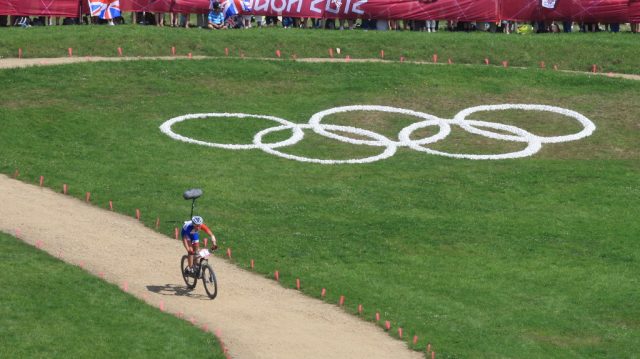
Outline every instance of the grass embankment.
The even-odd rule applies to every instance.
[[[177,357],[224,358],[218,342],[213,336],[169,314],[162,313],[158,310],[123,292],[116,286],[105,282],[83,271],[77,267],[71,266],[12,237],[0,232],[0,268],[3,274],[0,278],[0,331],[0,357],[9,358],[48,357],[71,358],[103,357],[120,358],[173,358]]]
[[[637,55],[638,35],[629,33],[565,34],[511,35],[484,33],[453,33],[442,31],[438,33],[404,32],[301,30],[272,29],[272,28],[230,31],[211,31],[200,29],[178,29],[128,25],[115,27],[101,26],[63,26],[25,29],[17,28],[0,29],[0,57],[17,57],[19,48],[23,48],[23,57],[66,57],[69,46],[74,49],[74,56],[118,56],[117,48],[121,47],[125,56],[171,56],[171,47],[176,47],[177,54],[184,56],[188,54],[223,57],[227,47],[231,57],[276,57],[275,51],[279,48],[286,59],[294,55],[300,57],[329,58],[328,48],[341,48],[341,54],[333,53],[338,58],[379,58],[381,49],[385,51],[385,59],[398,61],[401,56],[410,61],[432,61],[433,54],[438,54],[439,62],[446,62],[450,58],[454,63],[482,65],[486,57],[496,66],[507,60],[510,66],[539,67],[542,60],[549,70],[555,65],[562,70],[591,71],[593,63],[598,66],[598,71],[640,74],[640,60]]]
[[[102,63],[2,71],[0,82],[13,91],[1,91],[0,171],[11,175],[19,167],[23,181],[34,182],[44,174],[47,186],[58,189],[68,182],[72,194],[82,198],[90,190],[95,205],[104,206],[112,198],[117,210],[132,216],[139,207],[148,227],[160,216],[162,232],[173,236],[173,223],[189,214],[189,204],[180,198],[183,190],[197,186],[205,190],[197,210],[210,222],[223,247],[233,247],[234,260],[244,267],[254,258],[257,270],[270,278],[279,269],[283,285],[292,287],[299,276],[305,293],[319,298],[322,287],[328,288],[327,301],[336,303],[340,294],[347,296],[346,309],[353,312],[361,302],[370,321],[378,310],[395,328],[402,326],[407,336],[419,335],[418,350],[433,342],[441,358],[454,357],[631,357],[638,352],[640,307],[638,223],[640,163],[636,136],[640,84],[632,81],[548,72],[479,67],[431,67],[402,64],[318,64],[230,60],[186,61],[106,64]],[[284,160],[255,150],[236,151],[210,148],[173,141],[157,129],[168,118],[190,113],[237,112],[277,116],[302,124],[316,111],[343,105],[366,104],[398,106],[449,118],[466,107],[498,103],[537,103],[564,107],[583,113],[598,126],[593,136],[578,141],[546,145],[532,158],[497,161],[456,160],[402,149],[392,158],[370,164],[328,166]],[[187,122],[175,126],[179,133],[215,142],[250,143],[256,132],[274,124],[258,120],[219,119]],[[515,125],[541,135],[559,135],[580,131],[579,124],[562,116],[509,111],[473,115],[477,119]],[[304,141],[281,151],[321,158],[348,158],[378,154],[381,148],[347,145],[307,132]],[[449,138],[429,147],[449,152],[494,153],[523,149],[523,145],[471,135],[455,127]],[[325,121],[370,129],[394,139],[400,129],[417,119],[374,113],[329,116]],[[290,136],[283,130],[267,140]],[[429,127],[415,136],[424,136],[435,131]]]

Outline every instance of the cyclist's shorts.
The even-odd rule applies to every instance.
[[[190,240],[192,245],[193,244],[199,243],[199,234],[197,233],[190,233],[189,231],[185,231],[184,228],[181,233],[182,237],[188,237]]]

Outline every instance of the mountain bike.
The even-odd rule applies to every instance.
[[[193,273],[186,273],[185,271],[188,266],[188,255],[183,255],[181,262],[181,273],[188,289],[194,289],[199,278],[202,282],[205,290],[210,299],[214,299],[217,295],[217,282],[215,274],[212,267],[208,262],[208,259],[211,255],[208,249],[202,249],[195,255]]]

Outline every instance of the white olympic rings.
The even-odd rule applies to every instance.
[[[509,159],[527,157],[537,153],[545,143],[557,143],[577,140],[591,135],[596,128],[593,122],[581,114],[571,110],[553,106],[525,104],[503,104],[472,107],[461,111],[451,119],[443,119],[426,113],[405,109],[386,106],[366,105],[343,106],[322,111],[312,115],[307,124],[297,124],[278,117],[237,113],[213,113],[189,114],[173,118],[163,123],[159,128],[163,133],[176,140],[211,147],[236,150],[245,149],[259,149],[267,153],[296,161],[326,164],[345,164],[368,163],[388,158],[394,155],[398,147],[407,147],[417,151],[448,157],[478,160],[486,160]],[[279,125],[262,130],[255,134],[252,144],[225,144],[202,141],[180,135],[171,130],[174,124],[187,120],[213,118],[253,118],[274,121]],[[550,137],[538,136],[518,127],[504,124],[468,119],[469,116],[478,112],[496,111],[517,110],[551,112],[575,119],[583,126],[582,130],[574,134]],[[363,145],[386,148],[380,154],[364,158],[340,160],[318,159],[282,153],[279,148],[294,145],[303,139],[305,129],[310,129],[319,135],[339,141],[357,145]],[[393,113],[416,117],[422,120],[403,128],[399,133],[396,141],[375,132],[355,127],[320,123],[325,116],[353,111],[369,111]],[[457,126],[472,134],[498,140],[526,143],[526,149],[514,152],[488,155],[448,153],[431,149],[424,146],[444,139],[451,133],[451,126]],[[274,143],[264,143],[263,139],[266,134],[284,130],[292,130],[292,136],[285,140]],[[410,139],[414,131],[430,126],[437,126],[440,130],[434,135],[420,139]],[[354,134],[369,139],[359,139],[337,134],[332,131]],[[502,132],[493,132],[482,128],[496,130]]]

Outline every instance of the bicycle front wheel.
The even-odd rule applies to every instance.
[[[181,273],[184,281],[187,286],[188,289],[194,289],[197,283],[197,276],[194,275],[189,273],[185,273],[188,266],[188,257],[189,256],[185,255],[182,257],[181,264]]]
[[[210,265],[206,265],[202,267],[202,281],[206,292],[210,299],[214,299],[217,295],[217,283],[215,273]]]

